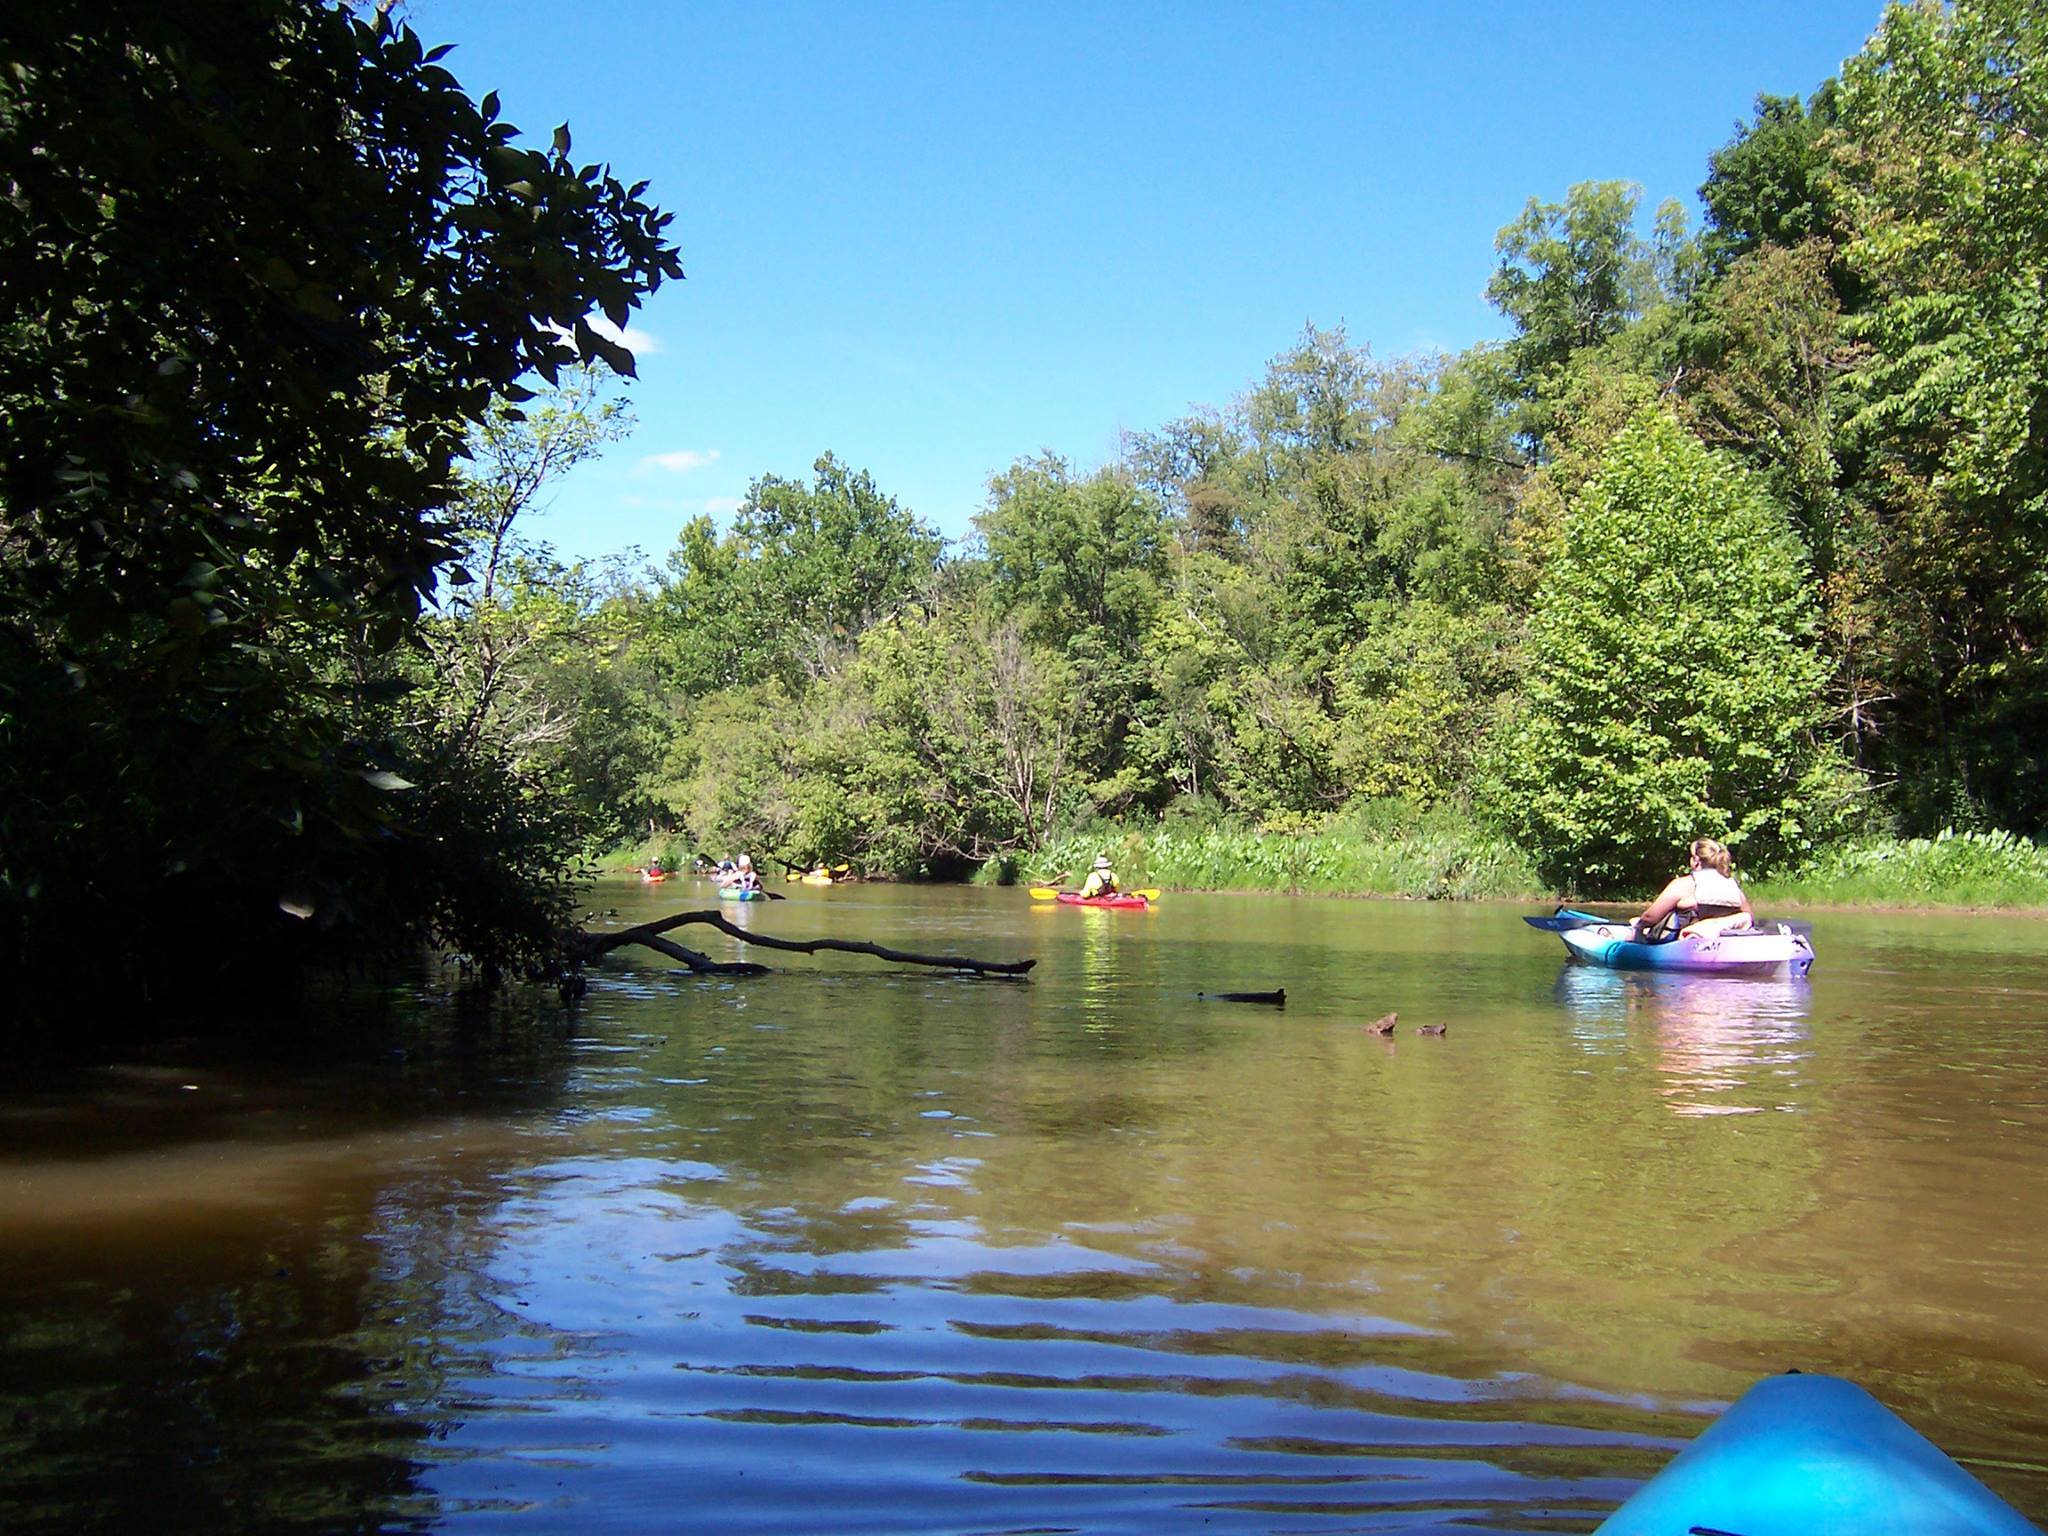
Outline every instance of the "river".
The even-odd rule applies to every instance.
[[[696,979],[639,950],[608,963],[577,1013],[457,1020],[428,992],[324,1065],[186,1050],[127,1065],[15,1081],[0,1096],[0,1524],[7,1531],[1147,1532],[1586,1531],[1756,1377],[1795,1366],[1859,1380],[2038,1523],[2048,1517],[2048,1220],[2048,926],[2022,918],[1818,914],[1810,982],[1671,980],[1576,969],[1513,908],[1177,894],[1145,914],[1034,907],[1019,890],[788,886],[789,899],[740,909],[757,930],[1040,962],[1027,984],[924,973],[853,956],[753,954],[777,968],[758,980]],[[704,885],[599,887],[614,922],[711,903]],[[1284,1011],[1197,997],[1283,986]],[[739,946],[700,928],[676,936],[724,957]],[[1390,1040],[1361,1026],[1398,1010]]]

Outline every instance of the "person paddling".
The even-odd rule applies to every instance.
[[[1673,917],[1679,935],[1703,938],[1750,927],[1754,914],[1749,898],[1732,876],[1732,861],[1728,849],[1716,840],[1703,838],[1689,844],[1689,871],[1673,879],[1630,925],[1638,936],[1649,940]]]
[[[1109,859],[1106,854],[1097,856],[1079,894],[1085,899],[1118,894],[1120,886]]]

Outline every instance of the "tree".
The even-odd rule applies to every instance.
[[[631,356],[593,330],[594,310],[621,324],[640,297],[681,270],[661,213],[599,166],[573,162],[566,126],[547,149],[522,148],[490,95],[475,103],[409,29],[332,0],[213,0],[213,4],[61,0],[10,11],[0,112],[0,588],[0,962],[14,975],[54,975],[84,945],[103,975],[106,926],[121,923],[124,955],[158,987],[228,963],[217,933],[239,935],[238,968],[389,950],[438,936],[491,965],[542,960],[567,899],[560,856],[571,830],[490,751],[458,752],[410,722],[397,655],[457,552],[456,463],[493,402],[581,357],[630,373]]]
[[[1579,183],[1570,188],[1563,205],[1530,201],[1520,219],[1499,231],[1495,248],[1502,261],[1487,286],[1487,298],[1516,324],[1518,335],[1508,348],[1516,377],[1529,395],[1539,394],[1544,376],[1567,362],[1575,351],[1601,345],[1683,290],[1687,248],[1682,210],[1670,201],[1658,210],[1654,238],[1646,241],[1635,230],[1641,189],[1623,181]]]
[[[1718,836],[1751,868],[1769,868],[1808,851],[1840,815],[1847,773],[1824,729],[1826,665],[1813,644],[1814,608],[1802,551],[1782,516],[1745,473],[1713,455],[1665,411],[1648,411],[1619,436],[1570,514],[1562,547],[1544,571],[1526,641],[1530,660],[1521,716],[1504,758],[1505,817],[1550,879],[1579,888],[1622,890],[1650,883],[1686,840]]]
[[[1111,470],[1078,481],[1064,459],[1049,455],[1017,462],[990,480],[988,508],[974,520],[987,552],[994,592],[1004,610],[1023,610],[1030,634],[1057,644],[1084,628],[1109,628],[1127,636],[1141,634],[1149,617],[1164,564],[1166,529],[1158,500]]]
[[[2048,14],[2030,0],[1965,0],[1953,5],[1893,5],[1865,50],[1843,66],[1835,188],[1853,233],[1843,255],[1867,292],[1850,330],[1870,351],[1850,381],[1855,408],[1846,435],[1868,462],[1864,481],[1880,517],[1878,554],[1894,642],[1888,680],[1898,697],[1886,752],[1920,822],[1987,814],[2003,826],[2037,827],[2048,821],[2048,439],[2048,35]]]
[[[1739,259],[1766,247],[1791,247],[1832,234],[1836,213],[1829,183],[1829,156],[1823,135],[1836,119],[1835,85],[1825,83],[1805,105],[1798,98],[1758,94],[1751,124],[1740,126],[1729,143],[1709,157],[1709,176],[1699,190],[1707,224],[1701,240],[1701,257],[1711,274],[1723,274]]]
[[[565,373],[556,386],[522,408],[500,401],[472,432],[467,466],[458,472],[457,534],[465,565],[452,577],[442,622],[429,631],[435,671],[458,743],[492,731],[513,750],[566,739],[573,727],[571,714],[540,690],[538,669],[522,662],[557,660],[578,641],[588,602],[570,588],[581,579],[518,535],[517,523],[561,476],[629,433],[634,422],[621,401],[608,396],[605,376],[587,367]]]
[[[655,613],[678,685],[692,693],[775,677],[790,687],[822,673],[833,653],[848,650],[867,629],[889,616],[933,578],[943,555],[943,539],[935,530],[877,487],[868,471],[853,472],[828,453],[815,462],[812,484],[770,475],[756,479],[722,540],[707,517],[687,523],[669,562],[669,576],[657,597]]]
[[[1519,674],[1511,621],[1503,609],[1460,612],[1423,598],[1387,607],[1346,656],[1337,678],[1335,760],[1353,794],[1372,798],[1398,797],[1424,806],[1468,797],[1509,691]]]

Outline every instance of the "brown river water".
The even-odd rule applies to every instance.
[[[411,1027],[316,1067],[179,1053],[0,1089],[0,1531],[1130,1532],[1586,1531],[1757,1377],[1795,1366],[1856,1379],[2038,1523],[2048,1514],[2048,924],[2027,919],[1814,913],[1819,961],[1808,983],[1651,978],[1575,968],[1513,908],[1173,894],[1148,914],[1032,907],[1023,891],[799,886],[740,917],[763,932],[1041,962],[1028,984],[931,974],[846,955],[772,955],[772,977],[698,980],[636,950],[609,964],[576,1014],[457,1024],[431,995],[397,1001]],[[712,903],[705,885],[599,887],[622,920]],[[1205,1000],[1197,992],[1278,988],[1285,1010]],[[739,946],[700,928],[677,936],[721,956]],[[1360,1026],[1398,1009],[1390,1041]]]

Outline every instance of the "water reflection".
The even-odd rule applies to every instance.
[[[2048,1070],[2040,1042],[2038,925],[1975,957],[1968,973],[1889,953],[1881,924],[1831,926],[1824,986],[1554,969],[1556,951],[1499,910],[1180,897],[1155,914],[1034,909],[1015,893],[849,887],[747,910],[767,931],[1042,960],[1031,984],[960,982],[834,954],[774,956],[771,977],[678,979],[658,958],[623,956],[602,970],[571,1030],[375,1064],[281,1087],[204,1075],[122,1078],[100,1101],[0,1092],[0,1529],[826,1531],[1584,1531],[1755,1376],[1794,1364],[1852,1375],[2039,1519],[2048,1502],[2038,1449],[2048,1401],[2037,1284],[2048,1254]],[[1285,986],[1286,1011],[1191,1002],[1194,989]],[[699,902],[659,891],[607,894],[628,921]],[[1396,1008],[1404,1024],[1391,1048],[1358,1025]]]
[[[1672,1112],[1682,1116],[1740,1115],[1799,1108],[1800,1066],[1811,1053],[1812,988],[1804,978],[1740,978],[1624,971],[1567,963],[1556,978],[1554,994],[1567,1010],[1575,1036],[1596,1052],[1622,1048],[1630,1039],[1646,1037],[1654,1043],[1655,1061],[1664,1080],[1661,1092]]]

